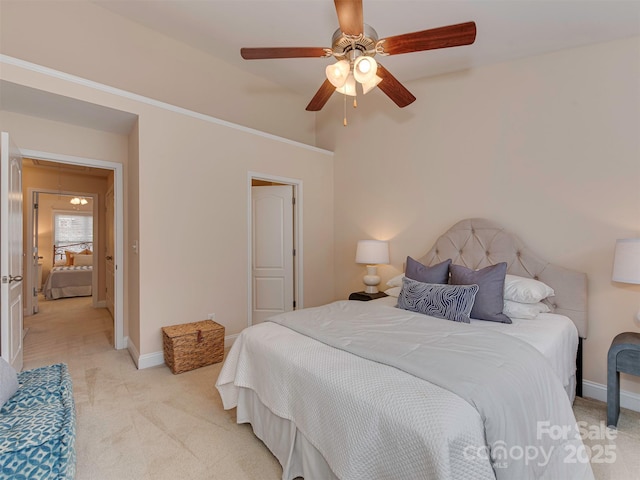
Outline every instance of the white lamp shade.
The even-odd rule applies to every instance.
[[[362,83],[363,94],[366,94],[378,85],[382,80],[382,78],[376,75],[375,74],[371,80],[364,83]]]
[[[350,96],[356,96],[356,84],[354,76],[350,72],[345,83],[340,87],[335,89],[340,93]]]
[[[362,240],[358,241],[356,253],[356,263],[373,265],[374,264],[389,264],[389,253],[388,242],[375,240]]]
[[[619,239],[616,242],[612,280],[618,282],[640,284],[640,238],[630,238],[628,239]]]
[[[377,64],[376,60],[372,57],[368,56],[360,56],[355,60],[354,65],[354,74],[355,80],[361,83],[366,83],[373,80],[376,75],[377,69]]]
[[[339,88],[343,86],[347,80],[348,76],[349,76],[350,66],[349,62],[346,60],[341,60],[332,65],[327,66],[325,71],[327,79],[329,80],[334,87]]]

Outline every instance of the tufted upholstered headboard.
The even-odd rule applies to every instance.
[[[459,221],[439,238],[429,252],[419,260],[423,264],[432,265],[451,258],[453,263],[465,266],[472,269],[477,269],[507,261],[507,273],[520,276],[538,279],[554,289],[555,295],[546,302],[554,312],[569,317],[577,327],[580,337],[587,338],[587,274],[566,269],[549,263],[534,253],[516,236],[506,231],[502,227],[487,219],[475,218]]]

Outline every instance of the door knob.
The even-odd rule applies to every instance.
[[[111,256],[106,256],[106,260],[113,260],[113,257]]]
[[[14,282],[19,282],[23,280],[23,276],[15,276],[9,275],[9,283]]]

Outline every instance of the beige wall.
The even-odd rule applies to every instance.
[[[0,5],[0,52],[4,54],[129,91],[263,131],[310,144],[315,143],[315,114],[304,111],[309,99],[243,71],[209,55],[117,15],[86,0],[28,0],[1,0]]]
[[[248,300],[248,176],[250,171],[298,180],[302,183],[304,258],[304,305],[313,306],[333,300],[333,156],[329,153],[174,112],[54,78],[18,66],[2,64],[0,79],[135,114],[140,118],[125,143],[124,151],[131,163],[125,174],[126,185],[125,210],[129,212],[125,220],[126,308],[129,340],[142,357],[162,352],[160,327],[204,319],[208,313],[215,312],[217,321],[225,326],[227,335],[238,334],[247,324]],[[75,127],[69,126],[66,138],[63,131],[48,144],[42,139],[43,133],[24,129],[15,141],[24,148],[69,153],[77,140]],[[132,243],[139,241],[139,255],[132,254]],[[10,131],[13,124],[3,121]]]
[[[150,115],[140,114],[139,128],[140,150],[140,254],[140,322],[146,326],[141,329],[141,353],[158,351],[160,347],[159,328],[163,326],[205,319],[208,313],[215,312],[217,321],[226,326],[228,335],[238,333],[247,325],[248,297],[248,243],[249,171],[297,179],[303,182],[304,306],[313,306],[333,300],[333,160],[329,155],[159,110]]]
[[[589,274],[589,337],[584,346],[585,379],[605,385],[607,351],[613,336],[624,331],[640,331],[632,319],[640,305],[640,286],[612,283],[611,276],[615,239],[640,235],[640,38],[633,38],[491,66],[406,84],[418,101],[401,111],[378,90],[358,100],[358,111],[349,111],[349,127],[342,127],[341,102],[330,103],[319,119],[318,139],[321,146],[335,149],[335,245],[336,295],[344,298],[350,291],[359,290],[364,269],[354,263],[356,240],[369,238],[390,239],[391,265],[380,269],[383,282],[401,270],[406,255],[418,257],[426,253],[438,235],[462,218],[483,217],[495,220],[522,238],[528,245],[550,261]],[[640,392],[639,379],[623,375],[623,389]],[[393,70],[392,58],[384,65]]]

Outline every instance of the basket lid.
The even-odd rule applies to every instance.
[[[162,331],[168,336],[172,338],[196,333],[198,331],[209,331],[219,329],[221,326],[212,320],[206,320],[184,324],[162,327]]]

